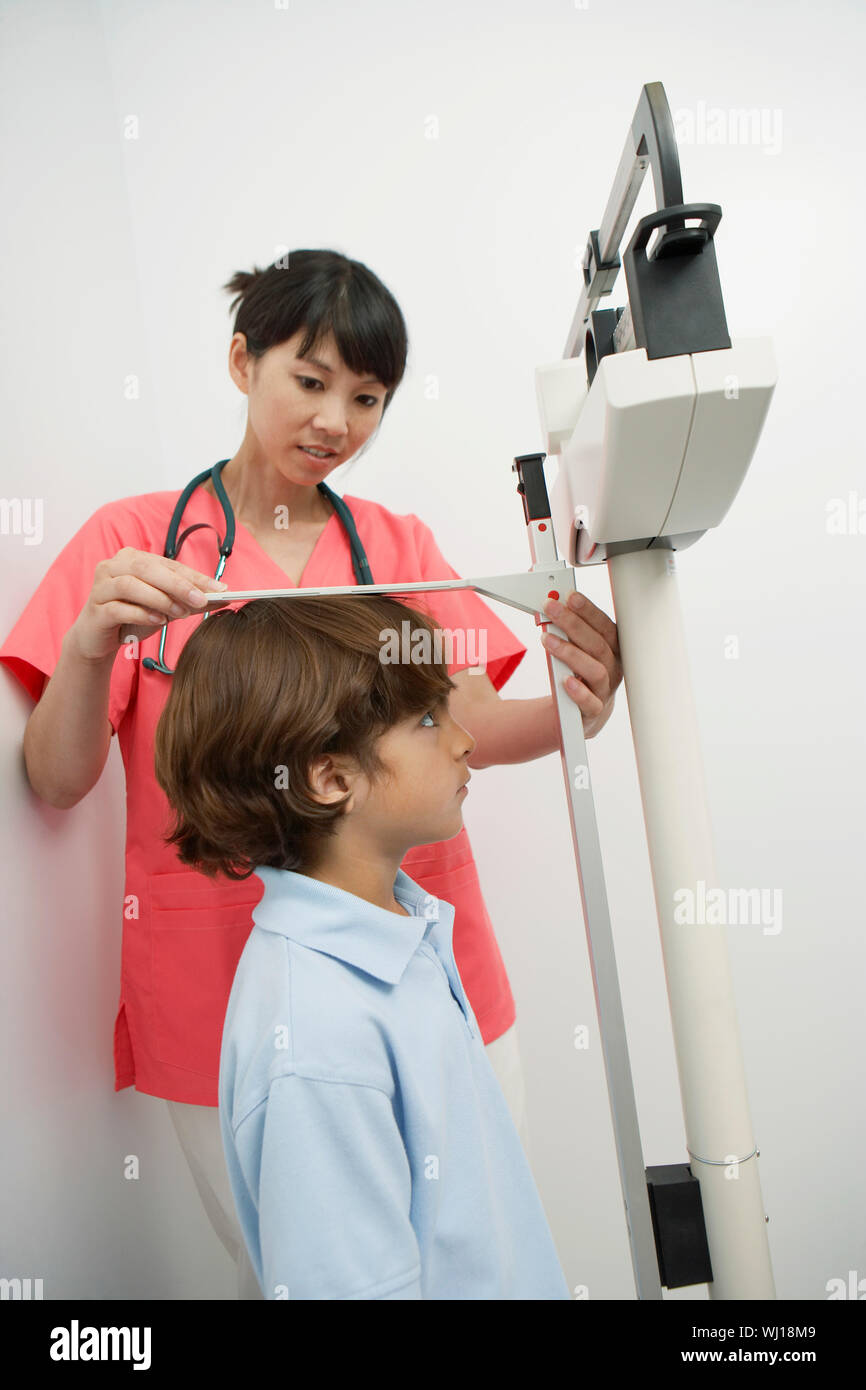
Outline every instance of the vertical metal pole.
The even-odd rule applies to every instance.
[[[728,957],[726,925],[705,921],[707,896],[718,887],[700,748],[672,550],[657,548],[607,556],[652,871],[691,1170],[699,1182],[714,1282],[708,1285],[711,1299],[759,1300],[776,1298]]]
[[[547,652],[548,672],[560,726],[560,747],[589,956],[637,1296],[642,1299],[663,1299],[634,1093],[598,833],[580,710],[563,689],[562,681],[571,669]],[[520,476],[534,569],[560,565],[562,603],[574,589],[574,571],[558,561],[542,467],[543,456],[521,456],[513,466]],[[551,622],[539,619],[539,625],[566,639],[568,635]]]

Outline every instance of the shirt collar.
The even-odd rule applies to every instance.
[[[427,893],[400,868],[394,882],[394,898],[413,915],[407,917],[382,909],[345,890],[295,872],[261,865],[255,871],[265,885],[265,894],[251,913],[255,925],[337,958],[391,984],[397,983],[418,947],[428,933],[450,951],[454,917],[454,906]]]

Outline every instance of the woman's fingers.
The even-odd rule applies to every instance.
[[[544,647],[570,668],[572,674],[565,682],[565,689],[591,723],[585,730],[587,737],[597,733],[612,713],[616,689],[623,678],[616,627],[609,617],[584,595],[573,592],[566,604],[550,599],[545,605],[543,612],[567,637],[563,639],[545,631],[542,637]]]

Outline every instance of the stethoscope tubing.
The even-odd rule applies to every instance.
[[[221,472],[230,459],[224,459],[197,475],[187,484],[174,509],[168,529],[163,553],[166,558],[175,559],[187,535],[208,523],[198,523],[186,529],[178,540],[178,530],[186,507],[194,491],[210,477],[223,511],[226,531],[219,548],[220,555],[215,577],[220,580],[234,545],[236,527],[233,508],[221,480]],[[374,584],[374,578],[351,512],[345,501],[322,481],[316,486],[332,505],[346,531],[350,546],[354,574],[358,585]],[[164,657],[167,623],[162,625],[157,659],[145,658],[142,664],[147,668],[171,675],[172,671],[165,665]],[[211,615],[204,613],[205,620]]]

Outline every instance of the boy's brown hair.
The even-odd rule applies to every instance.
[[[247,879],[259,865],[298,871],[315,860],[317,845],[335,830],[349,796],[329,806],[312,797],[307,778],[310,763],[327,752],[353,758],[370,781],[389,772],[374,744],[386,730],[410,716],[439,706],[456,687],[443,662],[381,661],[387,631],[401,635],[408,620],[406,649],[412,653],[414,633],[426,630],[430,646],[438,625],[424,614],[391,596],[360,594],[310,598],[279,597],[254,599],[237,608],[216,609],[198,625],[182,649],[155,735],[155,775],[175,813],[175,825],[164,842],[177,844],[179,859],[212,877],[219,873],[236,880]]]

